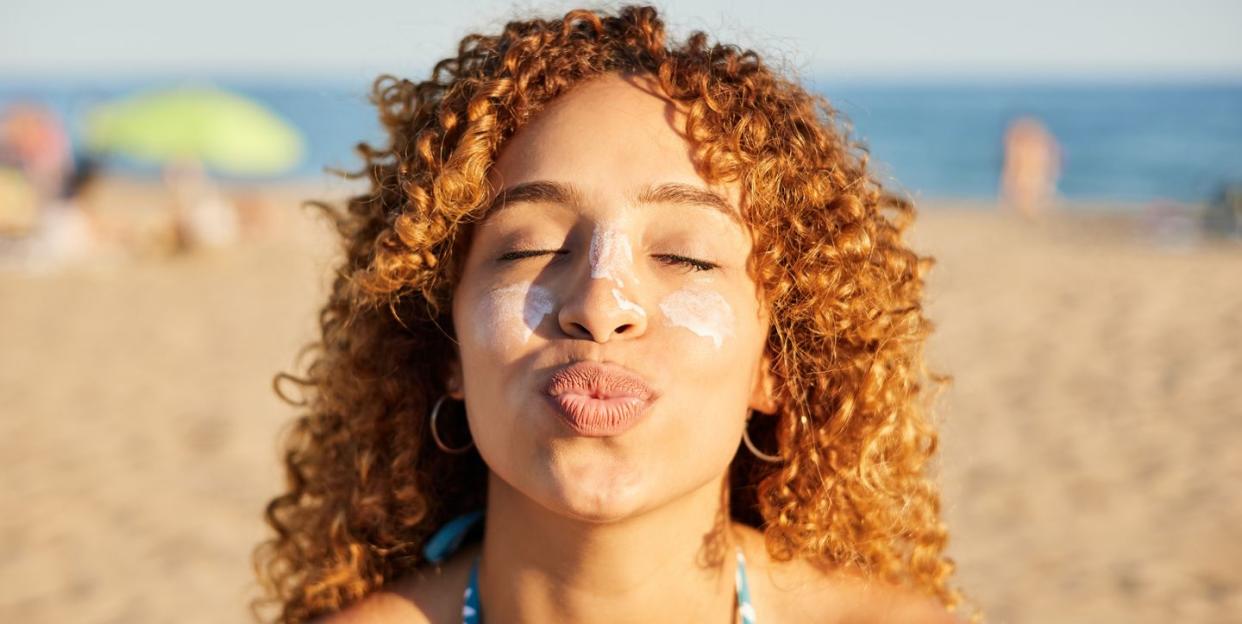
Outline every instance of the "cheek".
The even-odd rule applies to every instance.
[[[482,347],[489,350],[505,350],[523,346],[529,342],[535,331],[552,311],[554,307],[554,300],[550,291],[545,288],[527,283],[523,283],[492,290],[483,295],[477,306],[473,306],[475,311],[471,329]]]
[[[660,302],[659,307],[668,325],[682,328],[710,341],[714,348],[718,350],[722,348],[727,338],[734,335],[736,322],[732,307],[718,291],[683,289],[671,293]]]

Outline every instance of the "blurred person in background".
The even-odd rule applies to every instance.
[[[40,197],[47,198],[59,197],[72,170],[73,164],[71,144],[62,122],[54,112],[42,106],[31,103],[14,103],[0,113],[0,159],[19,166]]]
[[[202,163],[194,159],[170,160],[162,169],[162,178],[170,194],[172,208],[175,250],[182,252],[197,248],[219,248],[228,247],[238,242],[240,229],[239,217],[235,206],[211,179]]]
[[[41,105],[16,102],[0,113],[0,235],[10,238],[2,252],[7,261],[14,261],[28,268],[45,269],[84,259],[98,246],[98,228],[93,214],[76,199],[95,174],[94,161],[75,156],[69,136],[62,122],[55,112]]]
[[[1049,207],[1054,198],[1061,165],[1060,148],[1054,137],[1038,119],[1031,117],[1019,117],[1008,126],[1003,139],[1004,155],[1000,186],[1002,203],[1029,219],[1034,219]]]
[[[1242,240],[1242,182],[1226,182],[1221,184],[1214,198],[1208,205],[1201,218],[1202,227],[1204,231],[1214,236],[1238,240]]]

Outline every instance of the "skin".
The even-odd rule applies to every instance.
[[[552,103],[505,145],[489,176],[495,197],[525,182],[548,181],[576,187],[579,202],[510,201],[477,225],[453,303],[453,321],[459,344],[449,395],[465,401],[470,431],[489,472],[486,530],[482,542],[464,548],[443,566],[397,582],[338,615],[342,621],[460,621],[461,598],[472,557],[481,555],[479,592],[488,622],[569,622],[734,621],[734,549],[743,548],[759,622],[842,621],[880,604],[887,621],[934,621],[939,609],[868,583],[818,571],[802,561],[773,562],[757,530],[727,520],[722,498],[728,466],[738,449],[749,411],[774,413],[772,378],[764,347],[770,323],[757,286],[744,268],[754,242],[738,217],[739,190],[735,184],[710,185],[696,173],[684,131],[685,113],[644,76],[609,74],[578,86]],[[619,436],[593,439],[567,433],[540,394],[550,369],[577,359],[616,363],[642,375],[659,394],[646,418]],[[674,182],[718,194],[728,207],[673,201],[639,202],[642,189]],[[918,619],[904,619],[898,609],[921,604]],[[516,259],[505,254],[527,250],[558,251]],[[712,265],[707,271],[684,262],[686,258]]]

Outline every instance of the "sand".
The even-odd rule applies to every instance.
[[[1056,217],[1038,225],[953,202],[926,207],[914,234],[918,247],[940,259],[929,283],[929,313],[939,327],[928,348],[932,366],[956,377],[941,401],[944,507],[961,584],[993,622],[1227,622],[1242,610],[1242,451],[1242,277],[1242,245],[1168,245],[1141,235],[1132,222],[1104,217]],[[291,366],[298,347],[314,337],[314,315],[324,294],[334,249],[325,232],[296,209],[296,198],[339,194],[339,182],[269,191],[269,206],[285,214],[283,235],[231,249],[171,258],[154,255],[34,274],[0,271],[0,608],[0,620],[12,622],[246,622],[246,602],[254,593],[248,554],[265,532],[260,510],[281,484],[275,445],[277,430],[295,414],[270,392],[271,374]]]
[[[1103,219],[1062,220],[1035,227],[986,213],[928,212],[917,237],[941,261],[930,285],[930,314],[941,326],[931,345],[931,361],[957,377],[943,404],[943,478],[947,519],[954,532],[952,550],[960,564],[961,581],[998,622],[1093,621],[1097,622],[1234,621],[1242,609],[1242,491],[1235,487],[1242,475],[1242,398],[1237,381],[1242,378],[1242,246],[1198,248],[1155,246],[1122,224]]]

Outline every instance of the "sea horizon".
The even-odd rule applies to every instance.
[[[1004,129],[1017,117],[1029,116],[1040,120],[1059,143],[1064,158],[1057,194],[1072,202],[1149,203],[1153,202],[1208,203],[1226,186],[1242,183],[1242,76],[1101,75],[923,76],[864,78],[807,71],[795,79],[822,96],[839,112],[843,130],[867,149],[873,170],[886,186],[918,198],[984,200],[997,197]],[[74,139],[81,135],[83,114],[93,106],[141,90],[191,84],[210,84],[241,93],[268,106],[301,130],[307,138],[308,155],[299,167],[279,180],[312,179],[323,175],[325,168],[357,170],[362,164],[353,147],[362,141],[381,146],[384,138],[368,98],[372,82],[381,74],[326,73],[318,76],[286,75],[274,78],[255,74],[147,72],[88,76],[0,75],[0,107],[19,100],[40,102],[63,116]],[[140,176],[155,176],[154,168],[120,159],[106,162],[117,171]],[[428,70],[403,75],[411,80],[427,79]]]

